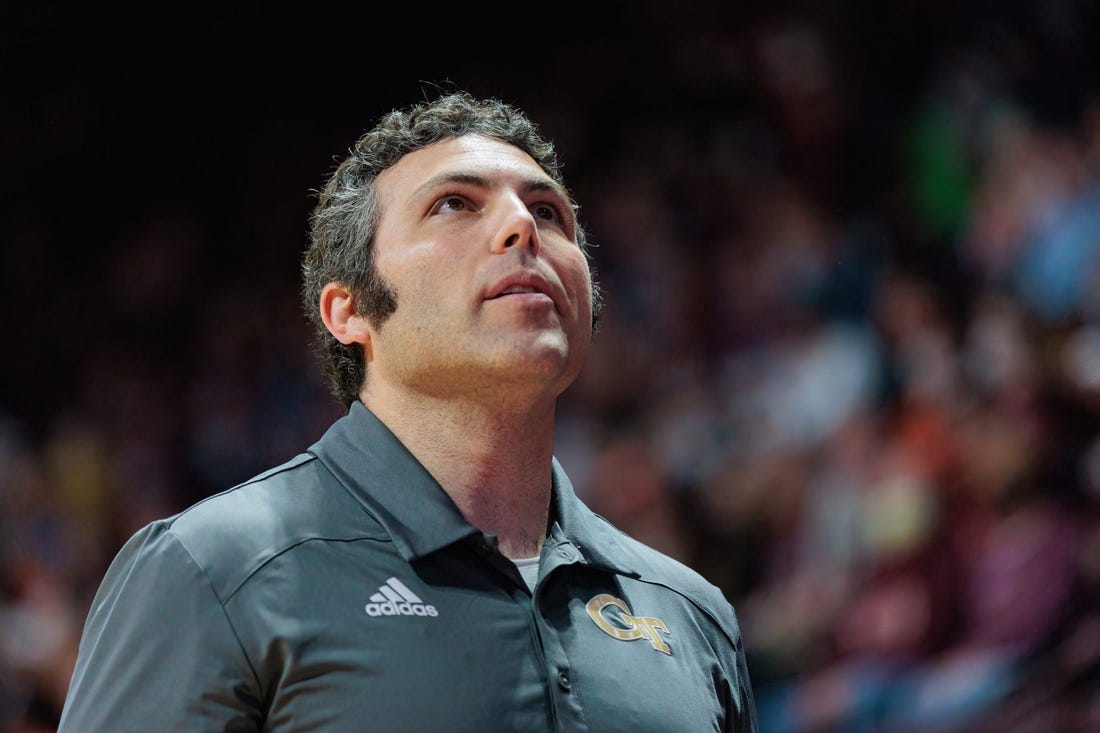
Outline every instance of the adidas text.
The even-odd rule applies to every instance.
[[[394,603],[389,601],[378,603],[374,602],[366,604],[365,609],[368,615],[373,616],[413,615],[434,617],[438,616],[438,610],[432,605],[406,602]]]

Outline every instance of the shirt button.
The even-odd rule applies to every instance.
[[[565,671],[560,671],[558,677],[558,681],[561,688],[566,691],[569,691],[571,687],[571,682],[568,673]]]

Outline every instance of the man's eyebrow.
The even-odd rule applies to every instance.
[[[483,189],[488,189],[492,187],[491,181],[484,176],[474,173],[458,171],[441,172],[430,178],[415,189],[410,198],[415,201],[429,192],[448,185],[457,184],[468,185]],[[548,177],[530,177],[521,182],[520,189],[525,193],[535,191],[545,191],[560,197],[570,208],[573,203],[572,199],[563,187]]]

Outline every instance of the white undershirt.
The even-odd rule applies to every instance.
[[[536,584],[539,572],[540,556],[533,556],[535,557],[514,559],[513,561],[532,592]]]

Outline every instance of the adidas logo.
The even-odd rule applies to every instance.
[[[380,588],[378,593],[373,594],[365,608],[367,614],[374,617],[399,615],[408,616],[425,616],[434,617],[438,616],[438,610],[432,605],[426,604],[396,577],[391,577]]]

